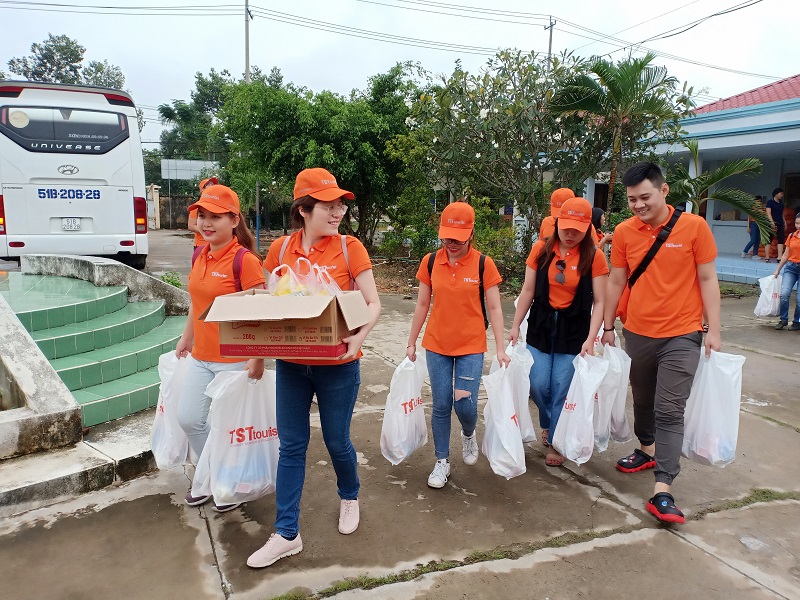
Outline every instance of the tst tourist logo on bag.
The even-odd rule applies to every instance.
[[[406,415],[412,413],[414,409],[422,404],[421,396],[417,398],[413,398],[407,402],[402,402],[401,405]]]
[[[574,411],[576,407],[576,402],[569,402],[569,401],[568,397],[565,401],[563,409],[565,411],[574,412]]]
[[[265,440],[278,440],[278,430],[274,427],[269,427],[263,430],[257,429],[253,426],[237,428],[229,431],[231,445],[249,444]]]

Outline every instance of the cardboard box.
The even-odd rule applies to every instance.
[[[370,322],[371,316],[361,291],[345,291],[342,296],[272,296],[266,290],[253,289],[217,297],[209,309],[199,316],[206,321],[219,323],[221,355],[225,357],[248,358],[321,359],[334,359],[346,352],[346,345],[340,341],[352,331]]]

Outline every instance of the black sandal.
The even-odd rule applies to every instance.
[[[661,522],[684,524],[686,520],[685,517],[675,504],[673,496],[665,492],[661,492],[654,495],[648,502],[646,506],[647,511],[653,515]]]
[[[633,453],[617,461],[616,468],[623,473],[632,473],[653,468],[657,465],[655,459],[638,448],[636,448]]]

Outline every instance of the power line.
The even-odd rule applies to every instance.
[[[759,3],[764,0],[750,0],[734,6],[722,11],[717,12],[687,24],[674,28],[663,33],[646,39],[641,42],[654,41],[671,37],[684,33],[692,29],[702,23],[714,17],[731,13],[754,5]]]

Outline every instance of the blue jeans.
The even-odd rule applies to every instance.
[[[470,436],[474,433],[478,418],[477,401],[483,367],[483,353],[458,356],[449,356],[426,350],[426,358],[432,392],[432,408],[431,427],[433,435],[435,453],[437,460],[449,458],[451,423],[451,414],[454,407],[464,435]],[[458,392],[467,392],[465,396],[454,400],[454,390]]]
[[[276,532],[285,538],[294,538],[299,532],[300,501],[306,472],[306,454],[310,438],[310,410],[312,398],[316,394],[323,439],[330,456],[337,479],[338,494],[342,500],[357,500],[360,486],[357,470],[356,452],[350,440],[350,424],[360,384],[360,361],[356,360],[342,365],[305,365],[276,360],[277,419],[280,444],[276,486]]]
[[[800,263],[791,262],[787,262],[783,270],[782,276],[780,302],[780,320],[788,321],[789,306],[791,293],[800,279]],[[794,314],[794,323],[800,323],[800,304],[797,303],[798,297],[797,291],[795,295],[796,303]]]
[[[189,357],[186,373],[177,410],[178,423],[185,432],[194,455],[199,458],[210,432],[210,426],[208,422],[209,411],[212,399],[204,393],[207,387],[218,373],[229,371],[241,371],[246,369],[246,361],[229,363],[202,361]]]
[[[753,256],[757,256],[760,244],[760,231],[754,222],[751,226],[750,236],[750,240],[742,252],[746,255],[752,247],[753,253],[752,251]]]
[[[547,354],[529,345],[527,345],[533,356],[534,362],[529,374],[532,397],[539,410],[539,422],[541,428],[549,430],[548,442],[552,443],[553,437],[574,372],[573,361],[576,355],[556,353]]]

